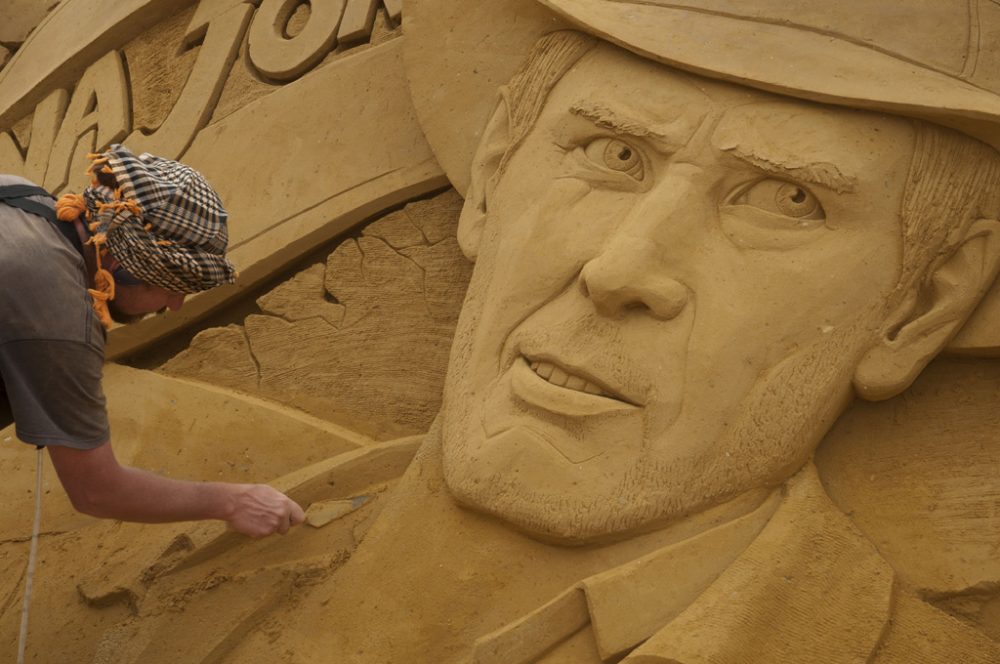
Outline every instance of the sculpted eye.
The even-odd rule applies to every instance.
[[[738,195],[730,204],[751,206],[768,212],[799,220],[821,220],[825,218],[825,213],[819,201],[808,189],[793,183],[772,179],[767,179],[756,183]]]
[[[621,140],[604,137],[591,141],[584,149],[586,155],[590,160],[607,169],[625,174],[637,180],[642,180],[644,176],[644,165],[641,157],[637,150]]]

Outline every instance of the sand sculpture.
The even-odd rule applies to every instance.
[[[310,523],[284,538],[251,543],[210,524],[159,527],[97,522],[74,515],[55,487],[48,498],[42,569],[32,636],[36,662],[465,662],[486,663],[1000,662],[1000,433],[1000,221],[1000,5],[991,0],[921,3],[755,3],[598,0],[236,2],[125,2],[99,20],[70,0],[47,17],[0,74],[0,165],[71,187],[76,155],[104,141],[124,139],[190,161],[218,184],[233,213],[235,260],[247,275],[235,291],[197,299],[186,316],[162,316],[111,334],[120,355],[154,370],[108,365],[108,392],[124,458],[169,473],[273,482],[310,508]],[[4,441],[0,463],[9,478],[1,548],[4,643],[15,638],[29,478],[13,441]],[[60,57],[44,47],[70,24],[88,22],[93,40]],[[212,325],[198,321],[256,287],[256,311]],[[135,351],[201,328],[189,345],[168,359]]]

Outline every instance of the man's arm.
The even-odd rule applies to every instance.
[[[114,455],[110,442],[93,449],[81,450],[59,446],[48,446],[48,451],[59,478],[73,505],[78,511],[97,517],[149,523],[210,519],[219,519],[227,522],[234,530],[252,537],[262,537],[276,532],[284,534],[291,526],[302,522],[305,517],[300,506],[276,490],[265,485],[183,481],[166,478],[144,471],[120,465]]]

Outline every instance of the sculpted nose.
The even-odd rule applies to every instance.
[[[615,244],[585,265],[580,276],[580,284],[585,296],[589,298],[602,315],[613,318],[624,316],[629,311],[643,312],[659,320],[671,320],[682,312],[690,297],[689,289],[682,283],[662,273],[662,268],[658,268],[654,261],[655,248],[650,242],[635,238],[621,238]]]

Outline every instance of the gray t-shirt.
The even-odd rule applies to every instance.
[[[101,382],[104,353],[105,333],[93,312],[86,290],[86,273],[82,256],[50,222],[0,202],[0,400],[8,399],[19,440],[36,445],[60,445],[80,449],[94,448],[109,440],[110,434]],[[0,174],[0,186],[31,183],[20,177]],[[51,207],[53,201],[44,197],[31,198]]]

